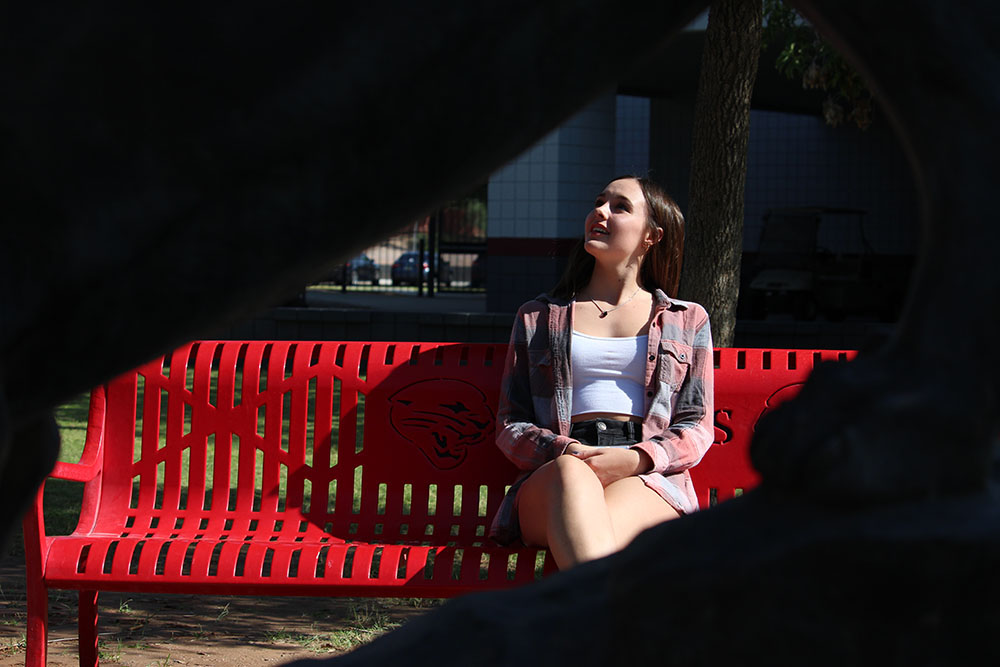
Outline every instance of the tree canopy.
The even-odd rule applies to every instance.
[[[822,38],[812,25],[782,0],[763,0],[764,22],[762,45],[764,50],[779,49],[775,62],[776,69],[789,79],[801,79],[803,88],[820,90],[826,93],[821,107],[826,124],[837,126],[847,121],[852,122],[860,129],[866,129],[871,125],[874,107],[872,95],[857,70],[839,53]]]

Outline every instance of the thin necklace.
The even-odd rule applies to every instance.
[[[637,294],[641,287],[640,285],[628,299],[609,309],[603,309],[592,297],[590,300],[600,312],[599,318],[605,318],[610,313],[620,308],[630,302]]]

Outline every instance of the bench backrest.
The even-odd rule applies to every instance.
[[[101,501],[92,516],[98,531],[110,534],[156,532],[251,535],[304,540],[325,535],[346,541],[484,543],[489,523],[516,471],[493,444],[495,415],[506,344],[203,341],[188,344],[108,383],[103,475],[99,481]],[[794,393],[817,361],[847,358],[849,353],[777,350],[716,350],[716,444],[692,474],[703,506],[728,498],[757,483],[746,454],[753,427],[762,413]]]

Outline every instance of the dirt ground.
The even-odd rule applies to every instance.
[[[434,600],[275,597],[259,598],[235,596],[222,597],[102,593],[99,599],[99,643],[101,663],[140,667],[178,665],[206,666],[229,665],[279,665],[294,659],[327,657],[346,652],[440,603]],[[23,563],[18,557],[6,556],[0,559],[0,667],[23,665],[26,609]],[[77,594],[68,590],[50,593],[49,666],[78,665],[76,630]]]

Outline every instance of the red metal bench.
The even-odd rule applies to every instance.
[[[80,663],[97,664],[97,592],[106,591],[265,595],[442,597],[527,583],[554,569],[543,551],[495,547],[484,535],[515,470],[493,445],[494,416],[506,345],[490,344],[291,342],[205,342],[189,344],[93,390],[86,444],[80,463],[58,463],[52,477],[86,482],[79,524],[71,536],[46,536],[40,494],[24,522],[28,585],[27,665],[45,664],[48,589],[79,589]],[[716,444],[692,473],[703,507],[729,498],[758,481],[746,458],[750,434],[760,414],[795,392],[818,360],[846,359],[847,352],[719,349],[716,353]]]

